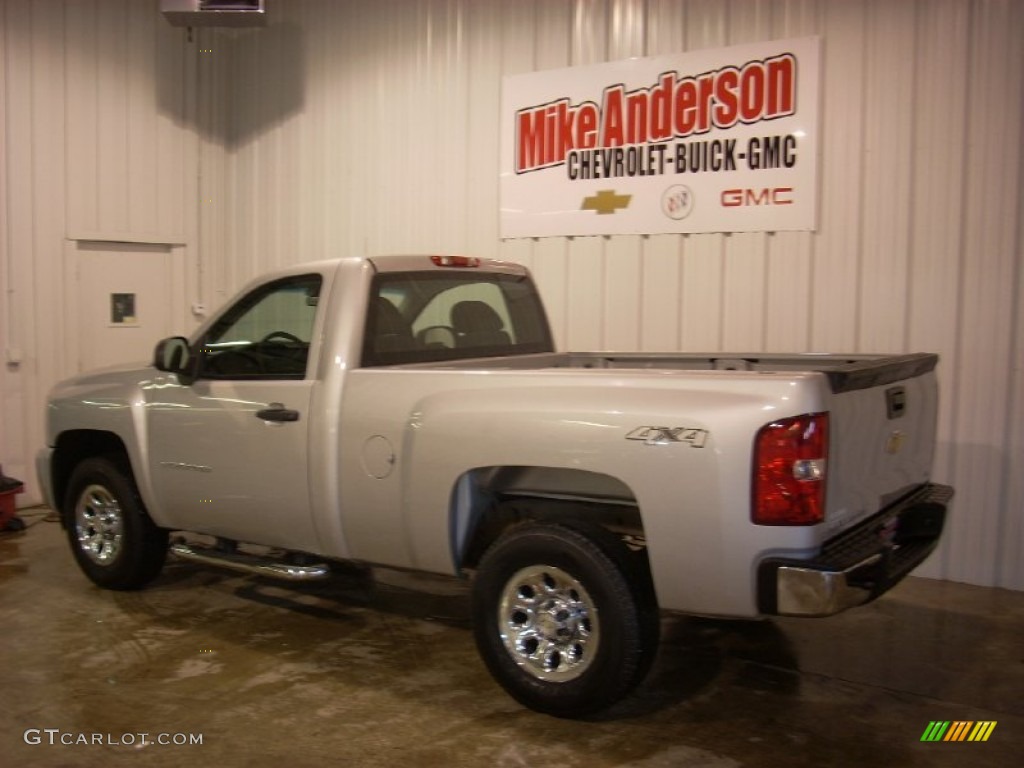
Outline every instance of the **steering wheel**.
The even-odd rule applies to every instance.
[[[262,338],[258,343],[258,345],[262,345],[274,339],[278,338],[299,344],[303,344],[304,342],[296,336],[286,331],[281,330],[277,330],[269,333]]]
[[[264,367],[262,359],[246,349],[232,349],[220,353],[215,357],[207,358],[207,368],[216,373],[229,376],[240,375],[255,375],[264,373]]]
[[[429,347],[442,347],[450,349],[456,347],[456,334],[454,330],[451,326],[441,325],[433,325],[421,329],[416,335],[417,341],[422,345]]]

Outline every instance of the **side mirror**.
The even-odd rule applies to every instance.
[[[189,385],[195,378],[196,361],[193,357],[187,339],[177,336],[163,339],[157,343],[154,354],[153,364],[156,369],[165,372],[177,374],[182,384]]]

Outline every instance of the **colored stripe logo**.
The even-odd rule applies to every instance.
[[[995,728],[997,721],[930,721],[920,740],[924,742],[936,742],[940,741],[953,742],[960,742],[969,741],[974,742],[987,741]]]

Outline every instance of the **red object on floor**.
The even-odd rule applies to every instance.
[[[23,492],[24,486],[21,481],[4,475],[2,467],[0,465],[0,531],[6,530],[8,525],[16,516],[16,506],[14,498],[16,494]]]
[[[0,531],[6,527],[8,522],[15,517],[16,512],[15,495],[22,492],[24,490],[23,486],[13,490],[0,492]]]

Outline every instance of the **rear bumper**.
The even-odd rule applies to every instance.
[[[761,614],[793,616],[828,616],[872,600],[890,589],[927,558],[939,541],[953,489],[944,485],[927,484],[866,521],[825,543],[817,556],[811,559],[770,558],[761,562],[758,571],[758,606]]]

